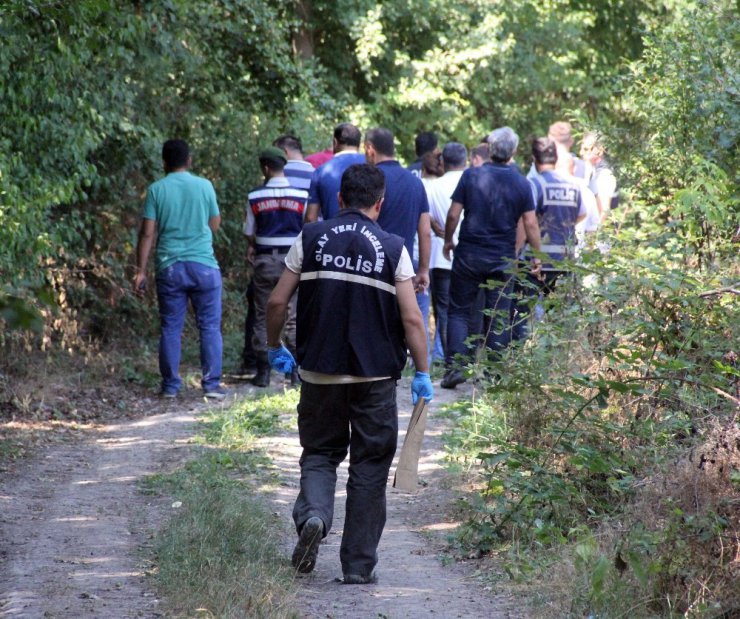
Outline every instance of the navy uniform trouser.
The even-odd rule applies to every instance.
[[[448,314],[446,365],[451,368],[457,354],[466,356],[470,355],[470,348],[466,341],[471,332],[471,309],[475,304],[482,285],[489,284],[483,289],[485,297],[485,309],[495,312],[485,334],[486,346],[493,351],[501,351],[509,342],[509,325],[511,282],[511,275],[501,270],[491,269],[486,260],[467,255],[459,254],[454,257],[451,273]]]
[[[300,491],[293,510],[293,517],[298,533],[309,518],[317,516],[325,523],[324,536],[332,528],[337,468],[349,452],[349,474],[346,491],[345,522],[340,551],[343,574],[370,575],[377,562],[377,549],[386,520],[386,488],[389,470],[396,450],[398,429],[395,379],[385,379],[376,381],[337,385],[320,385],[303,381],[298,409],[298,428],[302,449]]]
[[[514,287],[514,294],[515,300],[511,305],[511,323],[512,341],[524,340],[528,337],[530,329],[529,323],[532,306],[541,298],[547,297],[554,289],[558,280],[562,277],[570,275],[570,271],[558,270],[543,271],[541,279],[527,273],[522,281],[516,281]]]

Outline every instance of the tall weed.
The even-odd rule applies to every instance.
[[[553,551],[569,559],[570,605],[575,614],[597,612],[609,616],[638,616],[642,613],[702,613],[735,608],[740,556],[740,513],[736,483],[740,472],[740,434],[737,423],[738,366],[735,348],[740,337],[740,311],[722,295],[704,295],[723,284],[719,274],[687,270],[630,247],[628,251],[612,251],[606,265],[602,256],[585,256],[574,280],[562,280],[556,292],[544,302],[548,310],[525,343],[509,347],[503,360],[485,361],[472,372],[501,377],[484,384],[469,408],[462,402],[449,411],[458,421],[447,442],[455,459],[478,472],[478,494],[468,502],[471,517],[460,533],[461,542],[483,553],[508,549],[508,573],[519,578],[548,568]]]

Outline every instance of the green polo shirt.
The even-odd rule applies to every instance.
[[[158,273],[178,261],[186,261],[197,262],[215,268],[219,268],[213,250],[213,236],[208,224],[210,218],[219,215],[219,210],[214,189],[210,181],[183,171],[169,174],[149,187],[144,207],[143,217],[157,222],[157,242],[155,260],[155,268]]]

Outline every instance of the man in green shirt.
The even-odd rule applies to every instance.
[[[163,146],[162,155],[166,176],[150,186],[147,193],[137,247],[137,270],[134,289],[141,296],[147,287],[147,261],[156,238],[155,264],[157,293],[161,326],[159,349],[159,364],[162,377],[161,395],[168,398],[175,397],[182,384],[179,372],[182,333],[188,301],[192,304],[200,334],[200,351],[204,396],[222,400],[226,394],[220,386],[223,342],[220,329],[222,279],[212,246],[213,235],[219,228],[221,220],[214,189],[210,181],[193,175],[189,171],[192,161],[188,145],[182,140],[168,140]]]

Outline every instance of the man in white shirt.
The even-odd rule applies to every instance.
[[[467,159],[467,150],[463,144],[451,142],[444,146],[442,153],[444,172],[443,176],[430,182],[427,187],[430,210],[431,226],[433,232],[430,265],[432,303],[436,328],[445,356],[447,352],[447,312],[449,301],[449,291],[452,262],[443,256],[444,238],[444,230],[448,212],[451,204],[451,197],[465,168]],[[456,244],[459,225],[454,237]]]
[[[605,159],[605,150],[600,135],[596,132],[588,132],[583,137],[580,153],[584,160],[588,162],[593,168],[593,173],[590,179],[590,188],[595,196],[601,223],[607,219],[610,211],[618,206],[618,192],[616,178],[611,167]]]

